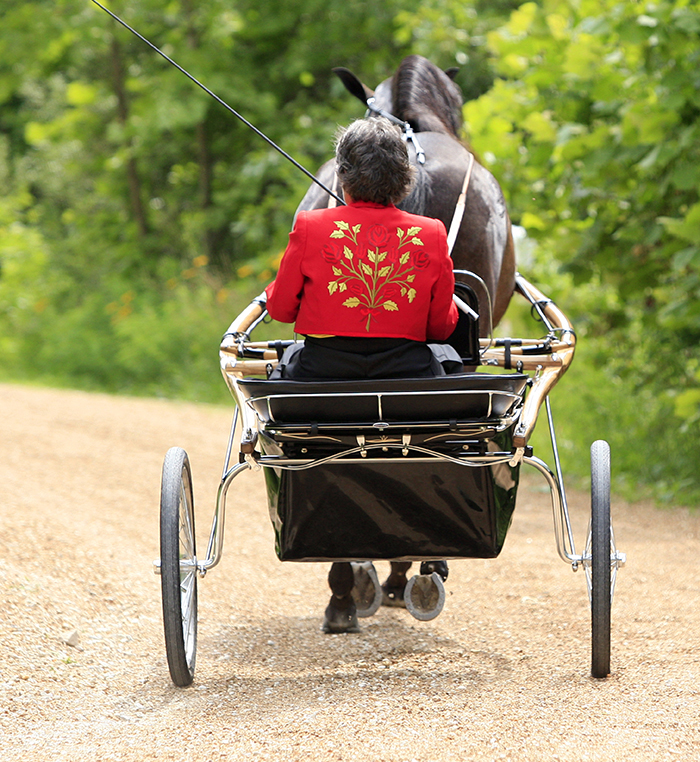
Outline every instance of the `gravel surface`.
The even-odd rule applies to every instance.
[[[0,550],[5,565],[0,582],[0,760],[75,762],[83,760],[301,760],[390,762],[476,760],[700,760],[700,614],[697,563],[700,553],[700,515],[680,509],[660,511],[647,504],[612,503],[618,546],[629,558],[619,576],[613,611],[613,675],[603,682],[589,678],[590,628],[584,575],[574,573],[556,555],[549,498],[543,481],[533,470],[523,486],[505,549],[498,559],[451,562],[446,608],[437,620],[421,624],[404,611],[382,608],[357,635],[322,635],[319,626],[328,595],[325,564],[280,564],[275,557],[261,474],[248,472],[237,478],[229,501],[224,561],[201,582],[197,678],[187,690],[172,687],[166,666],[161,625],[159,580],[150,569],[158,553],[158,508],[160,473],[164,453],[172,444],[185,447],[192,463],[200,547],[208,534],[230,423],[230,409],[0,384],[1,457]],[[569,494],[577,544],[585,542],[587,496]]]

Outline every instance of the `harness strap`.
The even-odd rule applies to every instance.
[[[460,228],[464,213],[467,193],[474,163],[474,155],[470,153],[469,164],[465,176],[461,192],[458,199],[447,237],[448,247],[448,251],[451,255]]]

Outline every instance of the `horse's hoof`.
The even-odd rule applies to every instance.
[[[352,591],[352,596],[355,603],[357,616],[361,618],[365,618],[374,615],[381,605],[383,598],[383,592],[378,579],[377,574],[372,562],[351,562],[354,576],[354,585]]]
[[[348,633],[360,633],[360,628],[357,619],[357,612],[355,604],[352,602],[348,608],[340,610],[329,604],[325,610],[324,619],[322,626],[322,631],[327,634]]]
[[[433,572],[435,572],[442,578],[443,582],[447,581],[449,574],[447,562],[443,560],[436,560],[432,561],[423,561],[420,566],[420,575],[429,575]]]
[[[404,598],[405,585],[399,586],[390,586],[385,582],[381,587],[383,595],[382,601],[382,605],[390,607],[398,607],[405,608],[406,606]]]
[[[433,619],[441,613],[445,602],[445,591],[442,579],[438,573],[433,572],[429,575],[415,575],[408,581],[404,593],[404,599],[406,607],[412,616],[421,621],[428,621]]]

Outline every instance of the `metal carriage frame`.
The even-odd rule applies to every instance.
[[[269,478],[267,487],[277,539],[277,552],[281,560],[348,560],[494,557],[500,552],[514,507],[519,467],[524,463],[536,469],[549,485],[557,553],[575,571],[584,568],[591,609],[591,676],[601,679],[610,673],[610,613],[617,571],[625,562],[625,555],[617,550],[610,515],[610,450],[604,440],[594,442],[591,449],[592,484],[591,515],[583,553],[576,551],[548,394],[573,360],[576,338],[572,325],[561,310],[523,277],[516,275],[516,291],[530,303],[533,314],[548,330],[544,339],[479,339],[479,364],[509,372],[465,374],[434,379],[363,382],[285,382],[265,380],[290,342],[251,342],[250,334],[266,315],[264,300],[255,300],[235,319],[220,348],[221,370],[236,404],[205,556],[196,555],[192,479],[187,453],[172,447],[164,462],[161,498],[161,558],[153,564],[161,576],[166,649],[171,677],[175,685],[188,686],[194,678],[197,635],[197,580],[218,564],[222,557],[228,492],[234,479],[245,470],[262,470]],[[414,513],[397,534],[410,536],[407,543],[394,542],[391,523],[397,515],[396,505],[390,505],[389,527],[373,543],[364,541],[362,529],[339,543],[331,539],[339,520],[351,525],[359,503],[323,518],[304,473],[324,474],[332,488],[337,472],[362,475],[404,468],[438,471],[448,465],[459,495],[465,494],[462,475],[507,469],[513,485],[496,499],[489,479],[479,497],[485,503],[486,524],[473,533],[480,536],[472,543],[473,516],[464,519],[459,509],[450,516],[444,536],[424,538],[432,532]],[[553,469],[535,455],[528,443],[542,405],[545,409],[554,459]],[[312,495],[303,520],[296,506],[305,490]],[[304,541],[311,514],[320,538]],[[372,526],[387,522],[386,512],[369,517]],[[239,430],[238,458],[234,459],[235,439]],[[430,493],[422,504],[430,509]]]

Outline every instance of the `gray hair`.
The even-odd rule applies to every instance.
[[[409,161],[407,148],[399,129],[383,116],[355,121],[348,127],[339,131],[336,141],[336,167],[339,180],[344,191],[356,200],[377,203],[385,205],[398,203],[410,192],[415,172]]]

